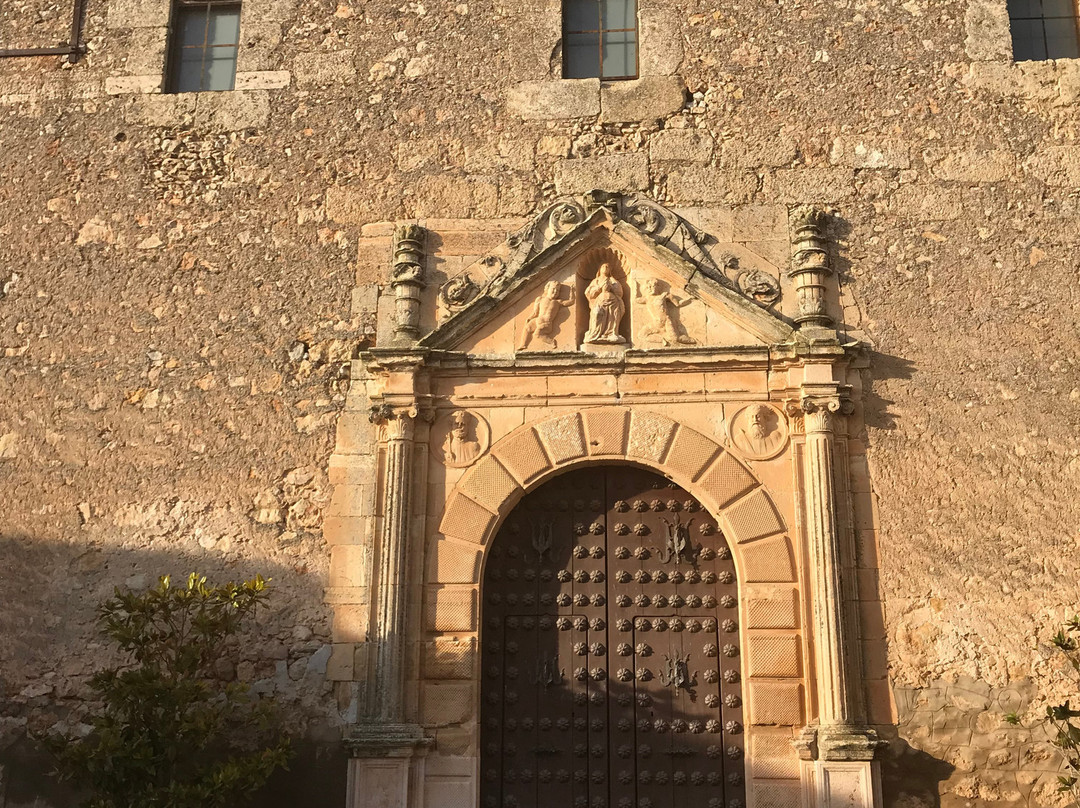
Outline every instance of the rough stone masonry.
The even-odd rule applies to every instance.
[[[641,0],[641,79],[620,83],[560,79],[559,3],[244,0],[236,90],[222,93],[162,94],[168,0],[86,0],[83,55],[0,59],[0,806],[71,805],[28,736],[81,723],[83,686],[103,655],[92,629],[93,606],[117,586],[144,587],[162,573],[273,577],[274,605],[224,676],[251,682],[287,703],[304,738],[299,760],[265,798],[268,804],[340,805],[345,788],[340,732],[355,719],[356,685],[332,658],[324,516],[334,494],[327,468],[356,350],[374,345],[376,288],[388,280],[392,221],[419,220],[440,236],[445,275],[485,252],[556,193],[639,191],[708,225],[705,229],[780,267],[787,259],[787,210],[802,202],[831,207],[844,329],[872,345],[864,436],[874,509],[854,515],[864,551],[880,555],[880,573],[858,582],[880,604],[863,625],[888,641],[871,666],[890,683],[875,718],[886,738],[886,806],[1056,806],[1056,759],[1038,731],[1004,726],[1009,710],[1031,717],[1071,685],[1045,641],[1080,602],[1076,563],[1080,376],[1075,348],[1080,230],[1080,62],[1011,63],[1004,1],[770,0],[710,4]],[[71,7],[57,0],[24,0],[0,8],[0,48],[51,46],[67,38]]]

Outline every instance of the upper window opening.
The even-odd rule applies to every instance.
[[[234,0],[174,0],[171,28],[171,47],[167,86],[169,92],[227,91],[234,88],[239,38],[240,5]]]
[[[563,0],[563,78],[633,79],[638,75],[638,38],[636,0]]]
[[[1078,25],[1076,0],[1008,0],[1008,8],[1012,38],[1014,60],[1018,61],[1069,58],[1080,58],[1080,38],[1078,34]]]

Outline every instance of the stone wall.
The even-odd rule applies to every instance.
[[[277,600],[234,674],[283,695],[320,762],[355,703],[346,663],[326,658],[332,631],[324,598],[330,554],[321,531],[332,488],[327,465],[352,355],[374,338],[373,299],[388,262],[387,220],[521,218],[554,194],[591,189],[636,190],[700,216],[703,228],[783,267],[788,205],[807,201],[834,206],[844,326],[874,346],[865,441],[876,510],[858,515],[862,546],[881,551],[881,580],[863,576],[883,599],[888,655],[875,664],[891,677],[899,728],[885,785],[889,805],[1056,805],[1041,745],[998,721],[1005,708],[1064,686],[1061,673],[1039,647],[1079,600],[1074,568],[1080,376],[1071,342],[1080,296],[1075,278],[1080,150],[1076,114],[1077,62],[1011,65],[1001,32],[1003,2],[746,3],[714,8],[669,0],[642,1],[642,80],[613,86],[559,80],[558,4],[259,1],[245,3],[237,91],[217,94],[160,95],[168,3],[87,0],[84,56],[0,59],[0,532],[5,570],[0,579],[0,735],[8,805],[65,804],[25,779],[26,732],[62,724],[78,714],[78,693],[100,656],[87,615],[114,585],[141,585],[166,572],[273,576]],[[0,8],[0,48],[52,45],[66,37],[67,7],[29,1]],[[464,225],[453,234],[462,261],[488,247]]]

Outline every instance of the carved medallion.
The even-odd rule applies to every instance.
[[[729,419],[727,427],[730,442],[744,457],[754,460],[765,460],[776,456],[786,447],[788,439],[788,426],[785,416],[773,406],[762,403],[755,403],[742,408]]]
[[[746,296],[762,307],[769,307],[779,299],[781,291],[777,280],[761,270],[752,269],[741,272],[737,277],[737,281],[740,291]]]
[[[439,288],[439,302],[448,312],[452,313],[460,310],[473,300],[481,289],[468,273],[462,273],[448,281]]]
[[[452,468],[468,467],[487,451],[490,443],[490,429],[485,419],[475,413],[465,410],[456,410],[445,415],[440,416],[433,431],[431,446],[440,452],[445,465]]]

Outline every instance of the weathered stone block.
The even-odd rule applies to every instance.
[[[507,95],[507,106],[509,111],[526,119],[542,120],[593,117],[600,114],[600,79],[587,79],[570,79],[522,82],[509,88]]]
[[[485,541],[488,532],[496,518],[494,513],[487,510],[473,500],[460,493],[454,493],[449,501],[439,529],[444,535],[454,537],[481,544]]]
[[[965,51],[970,59],[978,61],[1004,61],[1012,58],[1011,39],[1008,11],[1004,4],[990,0],[969,0],[965,12]]]
[[[947,152],[941,160],[933,164],[930,172],[936,177],[943,180],[974,184],[1006,181],[1016,174],[1016,156],[1005,150],[963,150]]]
[[[473,589],[455,588],[438,588],[428,587],[425,607],[424,630],[439,632],[472,632],[477,630],[477,613],[475,593]]]
[[[356,69],[354,63],[354,54],[352,50],[343,51],[298,53],[293,58],[293,71],[298,87],[322,87],[348,85],[356,81]]]
[[[651,160],[656,161],[707,162],[713,157],[714,139],[708,131],[692,129],[672,129],[661,131],[652,137],[649,146]]]
[[[756,174],[739,171],[726,171],[713,167],[692,165],[673,167],[668,173],[666,183],[668,192],[677,204],[700,204],[716,202],[739,203],[749,201],[757,191],[759,182]]]
[[[493,453],[520,483],[527,483],[549,468],[551,464],[534,429],[526,429],[508,437],[500,443]]]
[[[643,6],[638,9],[640,37],[639,69],[642,76],[667,76],[677,73],[684,58],[684,49],[677,16],[669,13],[662,7]]]
[[[475,716],[475,687],[470,683],[446,682],[425,682],[422,686],[422,723],[427,726],[440,726],[462,724]]]
[[[472,679],[477,646],[474,638],[465,639],[447,639],[424,643],[423,647],[422,664],[423,676],[427,679]]]
[[[960,218],[964,212],[961,194],[958,189],[921,185],[905,185],[896,191],[891,200],[892,207],[898,215],[921,221],[935,221],[954,220]]]
[[[556,463],[561,463],[573,459],[585,456],[586,451],[581,419],[578,413],[562,416],[546,420],[537,425],[536,429],[545,447],[547,454]]]
[[[587,435],[588,452],[592,455],[619,455],[625,453],[628,432],[629,410],[610,408],[587,409],[582,413]]]
[[[748,597],[746,603],[746,629],[796,629],[799,625],[799,616],[797,590],[792,590],[785,594],[778,594],[767,597]]]
[[[762,682],[752,681],[748,683],[749,689],[749,703],[751,722],[756,725],[770,725],[801,726],[803,722],[803,696],[801,682]]]
[[[146,0],[110,0],[106,17],[106,26],[111,29],[122,28],[165,28],[169,22],[170,4],[166,2],[146,2]]]
[[[749,660],[748,667],[750,677],[781,678],[795,678],[801,675],[799,639],[797,635],[785,636],[769,636],[750,636],[745,643]]]
[[[725,515],[731,528],[732,538],[741,543],[768,536],[784,531],[784,525],[765,489],[758,489],[726,510]]]
[[[905,141],[894,139],[877,139],[871,140],[860,138],[837,138],[833,142],[829,157],[833,165],[846,166],[858,169],[905,169],[910,167],[909,146]]]
[[[473,545],[466,545],[446,539],[437,539],[434,543],[428,559],[428,580],[432,583],[473,583],[479,580],[480,551]]]
[[[785,535],[748,544],[741,549],[743,560],[743,574],[746,582],[794,582],[794,563],[789,542]]]
[[[606,122],[633,122],[660,119],[680,110],[685,101],[685,85],[679,76],[656,76],[604,84],[601,88],[601,119]]]
[[[269,97],[266,91],[232,91],[228,92],[198,93],[195,115],[196,125],[212,129],[230,131],[242,129],[264,127],[269,117]]]
[[[261,90],[282,89],[289,86],[292,74],[288,71],[248,71],[246,72],[237,72],[235,79],[235,90]]]
[[[646,189],[649,185],[648,165],[645,155],[640,153],[625,153],[567,160],[556,163],[555,170],[555,182],[559,193],[581,193],[597,188],[613,191],[626,192]]]
[[[787,245],[788,233],[788,212],[785,206],[778,205],[750,205],[736,207],[732,213],[732,241],[748,242],[780,241]]]
[[[517,481],[511,476],[497,459],[491,456],[486,456],[479,461],[468,472],[460,484],[462,489],[472,498],[494,512],[498,512],[501,507],[519,487]]]
[[[162,86],[162,74],[157,75],[131,76],[118,76],[106,78],[104,85],[105,91],[108,95],[142,94],[160,93]]]
[[[627,452],[628,456],[657,464],[665,457],[677,426],[671,419],[658,413],[636,410],[631,412],[630,431]]]
[[[697,484],[712,498],[715,507],[719,509],[724,507],[753,488],[757,483],[748,470],[731,453],[724,453],[713,464]]]
[[[710,463],[720,450],[719,444],[698,432],[683,425],[678,428],[671,451],[667,460],[667,465],[675,472],[683,475],[690,480],[695,480],[706,466]]]
[[[854,195],[854,171],[848,168],[792,168],[777,170],[765,176],[763,196],[788,203],[825,203],[841,201],[849,198]]]

